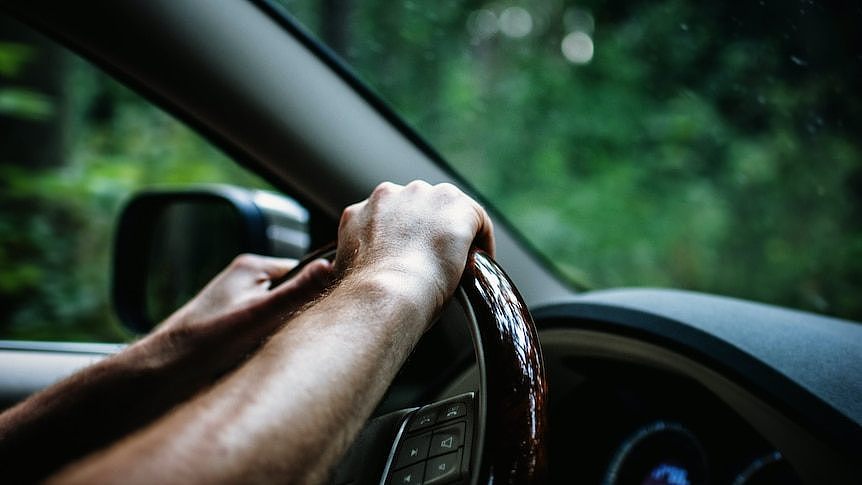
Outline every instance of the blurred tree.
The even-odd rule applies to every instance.
[[[337,49],[355,69],[421,133],[443,151],[450,163],[501,209],[532,243],[572,279],[597,287],[643,285],[678,287],[744,297],[861,320],[862,224],[859,182],[862,178],[862,111],[859,94],[862,51],[859,8],[841,1],[696,3],[683,0],[494,1],[386,2],[371,0],[354,5],[349,47]],[[284,2],[308,26],[326,22],[315,0],[293,0]]]
[[[0,15],[0,159],[0,338],[44,340],[122,341],[131,335],[118,324],[109,301],[113,228],[121,206],[134,191],[153,186],[198,183],[226,183],[267,188],[267,184],[237,166],[194,133],[147,102],[50,41]]]
[[[3,148],[3,157],[11,163],[32,167],[56,166],[63,163],[64,143],[63,117],[65,104],[63,85],[65,76],[66,60],[63,51],[25,26],[7,16],[0,16],[0,144]]]
[[[696,3],[684,0],[482,1],[282,0],[288,9],[325,41],[425,137],[519,229],[569,280],[594,287],[669,286],[729,295],[862,320],[862,98],[858,95],[862,80],[862,12],[851,2],[836,0]],[[107,296],[111,234],[117,211],[129,193],[154,184],[208,182],[263,186],[186,128],[103,75],[39,37],[0,18],[0,288],[0,337],[76,340],[115,340],[128,337],[113,319]],[[12,135],[21,125],[31,131],[22,136]]]
[[[353,6],[353,0],[321,0],[320,28],[321,36],[325,43],[337,53],[342,56],[346,55],[349,44]]]

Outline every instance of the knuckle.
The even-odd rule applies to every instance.
[[[379,196],[391,193],[397,188],[397,185],[391,182],[385,181],[376,186],[372,192],[372,196]]]
[[[345,208],[342,212],[339,224],[340,228],[346,226],[354,216],[357,209],[358,204],[354,204]]]
[[[365,204],[365,200],[357,202],[348,206],[344,209],[343,214],[347,214],[348,217],[352,217],[356,215],[361,209]]]
[[[426,189],[432,187],[428,183],[423,180],[416,179],[418,180],[414,180],[407,184],[405,188],[412,191],[417,191],[422,189]]]
[[[249,253],[244,253],[236,256],[233,260],[230,267],[240,269],[247,269],[255,267],[258,260],[257,256]]]
[[[442,192],[451,195],[463,195],[463,192],[459,188],[452,184],[447,182],[443,182],[435,186]]]
[[[344,228],[353,222],[353,220],[357,218],[362,208],[365,204],[365,200],[348,206],[342,211],[341,217],[339,223],[339,228]]]
[[[435,186],[440,198],[448,204],[450,204],[462,207],[475,204],[474,201],[459,188],[453,184],[449,183],[442,183]]]

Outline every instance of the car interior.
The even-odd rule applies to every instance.
[[[582,292],[566,283],[491,204],[487,204],[495,224],[496,258],[473,253],[459,291],[431,331],[423,337],[353,446],[332,474],[331,483],[542,483],[673,484],[860,483],[862,468],[862,326],[855,322],[729,297],[664,288],[615,288]],[[153,309],[147,275],[173,268],[166,281],[178,281],[191,256],[164,267],[132,255],[152,249],[170,224],[157,221],[168,207],[199,203],[221,206],[237,223],[209,222],[192,211],[184,213],[187,236],[221,230],[238,241],[219,260],[247,251],[299,258],[333,241],[342,208],[366,197],[380,181],[451,183],[484,200],[446,161],[326,47],[319,43],[277,3],[262,0],[211,2],[205,0],[128,2],[37,2],[0,1],[2,11],[77,53],[196,131],[241,166],[265,179],[278,194],[233,186],[200,186],[138,193],[116,223],[112,302],[124,324],[142,334],[200,287],[201,281],[186,282],[176,300]],[[2,340],[0,344],[0,404],[4,408],[123,348],[123,344]]]

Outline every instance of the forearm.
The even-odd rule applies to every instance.
[[[157,384],[153,378],[154,370],[161,364],[145,358],[142,344],[91,366],[35,395],[0,415],[0,462],[4,463],[4,474],[11,473],[12,481],[31,481],[46,476],[69,461],[107,444],[149,417],[142,404],[153,407],[151,402],[142,401],[140,392],[152,391]],[[39,467],[23,466],[35,456],[39,457]]]
[[[213,381],[214,373],[220,372],[218,362],[206,354],[213,354],[213,348],[208,351],[188,345],[182,350],[177,341],[183,337],[162,333],[144,338],[119,353],[97,363],[42,391],[0,415],[0,462],[4,463],[4,476],[14,482],[35,480],[46,477],[71,461],[104,447],[162,415],[177,403],[187,399]],[[39,467],[31,467],[33,457],[38,457]]]
[[[291,313],[317,295],[329,282],[329,263],[319,260],[307,265],[301,272],[275,289],[271,289],[273,279],[283,277],[295,264],[289,260],[251,255],[239,256],[193,299],[172,315],[153,332],[121,352],[66,379],[33,396],[0,416],[0,463],[4,463],[4,477],[16,481],[34,481],[50,474],[69,462],[104,447],[159,417],[175,405],[191,397],[242,362],[266,338],[286,321]],[[38,457],[39,467],[27,466],[33,457]]]
[[[144,482],[203,482],[254,481],[321,482],[364,423],[431,317],[432,305],[396,279],[371,278],[346,280],[329,295],[281,329],[247,363],[211,389],[120,444],[90,458],[58,477],[59,481],[89,482],[116,479]]]

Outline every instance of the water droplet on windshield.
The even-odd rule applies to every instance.
[[[570,32],[563,40],[561,44],[561,49],[565,58],[572,63],[577,64],[584,64],[588,63],[592,60],[594,53],[594,45],[590,36],[582,32]]]
[[[470,34],[473,44],[477,44],[493,36],[498,32],[498,20],[495,13],[486,9],[482,9],[471,13],[467,20],[467,29]]]
[[[808,66],[808,62],[804,60],[799,57],[792,55],[791,54],[790,59],[794,64],[795,64],[802,67],[806,67]]]
[[[532,31],[533,25],[532,17],[528,11],[520,7],[509,7],[500,14],[499,21],[499,28],[507,37],[518,38],[524,37]]]

